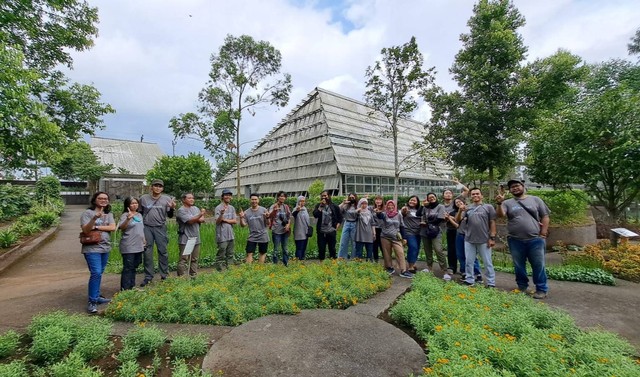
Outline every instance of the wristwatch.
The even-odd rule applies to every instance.
[[[489,238],[490,240],[494,240],[495,242],[496,236],[490,236]]]

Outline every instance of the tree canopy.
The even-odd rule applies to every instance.
[[[190,152],[188,156],[164,156],[154,164],[154,166],[147,174],[147,180],[149,183],[154,179],[162,179],[164,182],[164,189],[165,193],[178,197],[184,193],[191,192],[195,194],[202,193],[207,193],[211,191],[213,187],[211,164],[202,155]]]
[[[612,60],[589,67],[589,73],[581,83],[575,95],[558,111],[542,119],[540,128],[533,133],[529,147],[529,171],[537,182],[560,186],[572,184],[581,184],[604,205],[614,219],[620,218],[625,208],[640,194],[640,178],[637,167],[640,163],[640,66],[621,60]]]
[[[397,199],[397,189],[400,174],[407,166],[401,166],[408,160],[400,161],[398,154],[398,138],[402,131],[399,127],[400,120],[410,118],[418,105],[419,93],[427,89],[433,82],[433,68],[423,69],[424,59],[419,50],[415,37],[412,37],[410,41],[402,45],[381,49],[381,59],[372,66],[368,67],[365,73],[367,89],[364,96],[367,105],[384,116],[387,126],[382,136],[391,138],[393,144],[394,160],[394,198]],[[378,114],[369,114],[373,116]]]
[[[97,33],[97,8],[90,7],[84,0],[5,0],[0,5],[0,60],[4,65],[0,85],[0,133],[4,139],[0,147],[0,166],[7,168],[24,168],[30,163],[39,161],[67,143],[78,139],[84,134],[92,134],[103,126],[102,116],[115,111],[108,105],[100,102],[100,94],[94,87],[71,82],[57,67],[63,65],[72,68],[71,50],[81,51],[90,48]]]
[[[255,116],[255,108],[262,104],[269,104],[279,108],[287,105],[292,87],[290,75],[286,73],[280,74],[282,57],[280,52],[267,41],[256,41],[251,36],[245,35],[237,37],[228,34],[217,54],[211,55],[211,69],[208,82],[199,95],[199,112],[182,114],[171,119],[169,127],[173,130],[175,136],[181,138],[194,136],[203,141],[206,149],[219,160],[231,152],[235,161],[237,177],[237,195],[241,195],[239,175],[240,155],[240,133],[242,116],[246,111]]]
[[[60,178],[65,179],[78,179],[90,181],[97,181],[113,168],[112,164],[102,165],[87,142],[81,141],[76,141],[68,144],[49,162],[49,166],[54,174]]]

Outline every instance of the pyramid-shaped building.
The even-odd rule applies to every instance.
[[[335,195],[342,195],[353,191],[360,195],[393,194],[394,184],[394,169],[393,140],[384,134],[389,125],[384,117],[363,103],[317,87],[257,144],[242,161],[240,167],[241,193],[247,198],[251,192],[262,196],[273,195],[281,190],[291,195],[305,194],[311,183],[318,179],[324,181],[324,187]],[[430,191],[439,192],[446,186],[451,185],[451,167],[437,161],[426,164],[417,164],[410,159],[401,164],[399,195],[423,195]],[[398,141],[399,161],[403,161],[412,151],[412,143],[422,141],[425,125],[412,120],[400,120]],[[232,170],[216,186],[216,195],[226,188],[236,193],[236,171]]]

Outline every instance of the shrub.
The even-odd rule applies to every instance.
[[[35,196],[36,200],[40,203],[45,203],[48,199],[55,198],[60,198],[60,194],[62,187],[59,181],[56,177],[52,176],[43,177],[36,182],[35,192]]]
[[[613,248],[608,240],[606,240],[594,245],[589,245],[584,248],[584,253],[590,257],[601,262],[605,270],[609,271],[618,278],[635,282],[640,282],[640,245],[624,242],[620,242],[617,247]]]
[[[58,221],[59,217],[57,214],[51,211],[40,211],[36,212],[32,215],[33,221],[37,224],[42,228],[48,228],[53,225]]]
[[[19,344],[20,336],[18,333],[12,330],[9,330],[4,334],[0,336],[0,358],[4,358],[13,354],[14,354]]]
[[[580,190],[529,190],[527,194],[538,196],[547,204],[551,212],[550,218],[553,225],[577,225],[584,224],[587,220],[586,211],[590,203],[590,200],[587,194]]]
[[[70,348],[73,337],[71,333],[61,326],[52,325],[43,329],[36,331],[33,337],[31,346],[29,353],[32,358],[37,361],[43,361],[47,363],[52,363],[60,360],[67,350]]]
[[[27,187],[21,186],[16,186],[9,184],[0,185],[0,204],[0,221],[10,219],[28,212],[28,211],[32,205],[32,198]]]
[[[52,365],[50,377],[99,377],[103,375],[100,371],[95,368],[88,366],[83,360],[82,356],[74,352],[73,352],[61,361]]]
[[[146,326],[145,323],[139,323],[136,327],[128,332],[123,339],[123,344],[127,347],[131,347],[138,350],[142,354],[148,354],[152,353],[161,347],[167,339],[165,332],[155,326]]]
[[[19,235],[24,236],[30,236],[37,233],[41,230],[40,224],[33,222],[15,222],[13,227]],[[32,219],[32,216],[24,216],[19,219],[26,218]]]
[[[76,333],[75,345],[73,351],[86,361],[97,359],[105,355],[111,348],[113,344],[110,340],[110,335],[112,328],[112,323],[106,319],[100,318],[92,318],[92,320],[79,323]]]
[[[137,361],[134,359],[128,359],[122,363],[117,372],[118,376],[125,377],[136,377],[140,376],[139,372],[140,368]]]
[[[611,286],[615,285],[615,280],[612,274],[600,268],[591,268],[578,265],[562,265],[560,266],[548,266],[545,268],[547,276],[550,279],[561,281],[571,281],[594,284],[601,285],[607,285]],[[514,273],[513,265],[508,267],[496,265],[494,267],[496,271],[511,273]],[[527,268],[528,275],[532,274],[531,270]]]
[[[23,377],[29,375],[27,371],[27,366],[24,360],[15,360],[10,363],[6,364],[0,364],[0,377]]]
[[[15,244],[18,240],[19,238],[19,234],[11,227],[6,229],[0,230],[0,248],[8,248]]]
[[[206,337],[202,334],[194,335],[178,334],[173,337],[170,347],[169,354],[175,358],[189,358],[206,354],[208,347],[208,342]]]
[[[172,377],[211,377],[212,375],[201,370],[194,368],[189,367],[183,359],[175,359],[172,364]]]

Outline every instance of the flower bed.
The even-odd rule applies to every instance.
[[[319,263],[290,262],[288,267],[269,264],[252,264],[235,267],[222,273],[200,274],[196,279],[172,278],[139,291],[134,290],[119,292],[106,309],[106,315],[114,320],[226,325],[238,325],[253,319],[272,314],[294,314],[303,309],[328,308],[345,308],[388,288],[392,281],[380,265],[366,262],[348,262],[332,260]]]
[[[602,331],[584,331],[578,328],[570,316],[559,311],[553,310],[521,293],[506,293],[486,288],[470,288],[454,284],[447,284],[427,274],[418,274],[413,282],[411,291],[407,294],[391,309],[390,314],[395,321],[413,328],[419,338],[426,342],[428,350],[428,364],[424,369],[425,375],[450,376],[614,376],[640,376],[640,362],[632,357],[636,349],[613,333]]]

